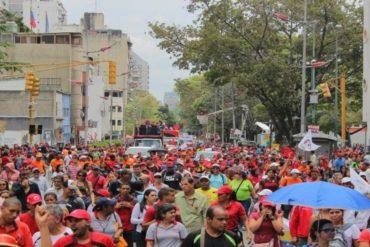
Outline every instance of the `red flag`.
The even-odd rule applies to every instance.
[[[30,24],[31,28],[35,28],[36,26],[36,22],[33,11],[31,9],[30,14]]]

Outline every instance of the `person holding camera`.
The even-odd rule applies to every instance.
[[[279,247],[279,240],[278,236],[283,234],[283,225],[282,214],[277,212],[275,205],[265,200],[260,203],[260,212],[253,212],[250,216],[249,228],[252,233],[253,231],[254,237],[253,239],[255,247]]]

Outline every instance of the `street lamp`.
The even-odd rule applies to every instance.
[[[338,36],[337,32],[334,33],[336,33],[335,38],[336,38],[335,43],[335,90],[335,101],[334,112],[335,116],[334,123],[334,133],[337,134],[337,128],[338,110],[338,81],[339,73],[338,64],[339,60],[338,55]],[[335,27],[336,31],[342,27],[341,25],[336,25]]]

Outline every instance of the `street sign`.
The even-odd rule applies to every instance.
[[[317,133],[321,130],[320,129],[319,125],[308,125],[308,130],[311,130],[311,133]]]

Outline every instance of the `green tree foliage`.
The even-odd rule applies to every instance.
[[[210,92],[215,90],[211,87],[224,85],[232,81],[244,88],[246,98],[255,98],[254,104],[261,104],[268,113],[277,132],[277,139],[281,140],[284,135],[291,142],[293,134],[299,130],[299,125],[295,119],[300,115],[301,62],[302,58],[302,29],[303,1],[288,0],[191,0],[187,7],[189,12],[194,14],[196,18],[192,24],[184,27],[162,23],[149,23],[153,37],[160,40],[159,47],[167,52],[175,59],[174,64],[182,69],[190,69],[195,73],[204,73],[205,79],[210,82]],[[361,104],[361,91],[362,65],[361,61],[362,37],[362,10],[358,1],[334,0],[318,0],[309,4],[308,12],[309,22],[307,27],[308,33],[307,61],[312,61],[312,21],[316,21],[316,59],[330,62],[327,66],[316,70],[315,82],[320,83],[335,76],[335,40],[338,39],[340,60],[339,65],[340,73],[345,73],[348,78],[348,96],[355,99],[350,101],[352,109],[357,112]],[[199,85],[189,83],[195,78],[191,78],[176,83],[186,86],[193,96],[191,99],[181,99],[181,116],[187,120],[191,119],[190,113],[186,109],[193,108],[202,109],[203,103],[207,97],[206,93],[200,96]],[[284,13],[290,19],[284,21],[276,17],[276,13]],[[307,69],[307,78],[306,89],[310,88],[310,69]],[[324,99],[320,98],[320,102],[333,104],[333,99]],[[181,97],[180,86],[176,84],[177,91]],[[306,101],[307,108],[309,98],[307,94]],[[335,28],[338,24],[342,25],[340,29]]]
[[[135,125],[142,124],[147,120],[152,121],[150,122],[155,122],[160,120],[159,113],[160,104],[158,100],[154,96],[147,92],[139,90],[136,90],[131,93],[129,102],[126,108],[125,117],[126,115],[126,134],[133,134],[133,130]]]

